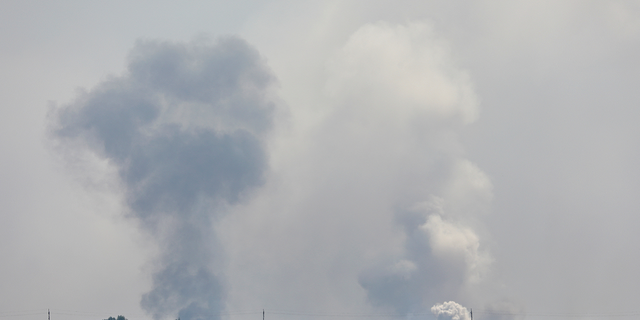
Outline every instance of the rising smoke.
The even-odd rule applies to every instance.
[[[437,301],[468,301],[467,288],[481,281],[491,260],[472,225],[476,216],[487,208],[493,194],[490,180],[476,165],[465,159],[457,138],[459,130],[477,118],[477,101],[469,76],[453,63],[446,45],[426,23],[393,24],[367,24],[355,32],[327,63],[323,108],[308,128],[295,127],[296,139],[283,138],[284,151],[270,170],[271,179],[256,199],[236,206],[263,182],[268,158],[264,140],[273,125],[274,104],[271,89],[274,80],[257,53],[242,41],[234,38],[185,44],[149,41],[138,43],[131,54],[127,75],[106,80],[55,113],[55,136],[71,149],[85,148],[114,165],[132,214],[157,242],[161,252],[151,291],[142,296],[142,307],[159,319],[175,315],[185,319],[218,318],[227,301],[240,305],[255,291],[254,301],[267,304],[294,303],[293,309],[351,304],[353,300],[401,314],[428,312]],[[222,245],[232,245],[234,265],[221,275]],[[237,210],[244,219],[227,219],[218,236],[213,227],[225,212]],[[266,288],[278,288],[276,295],[252,282],[243,288],[241,279],[251,278]],[[256,220],[269,225],[257,236],[251,231]],[[227,281],[233,282],[234,289],[228,298]]]
[[[127,71],[124,75],[106,80],[53,113],[53,135],[66,151],[88,150],[109,162],[116,170],[131,214],[156,241],[161,251],[153,278],[153,288],[142,297],[141,306],[157,319],[177,316],[183,319],[217,319],[225,304],[225,281],[213,267],[220,264],[222,253],[214,231],[214,224],[225,212],[225,207],[242,201],[251,190],[261,185],[268,161],[263,136],[270,130],[275,106],[271,91],[274,78],[257,52],[242,40],[230,37],[214,41],[202,40],[186,43],[154,41],[139,41],[131,52]]]
[[[446,42],[437,37],[427,23],[411,23],[404,25],[377,23],[364,25],[352,35],[342,49],[337,52],[330,65],[332,73],[327,86],[327,92],[339,107],[337,121],[344,121],[349,129],[340,139],[349,141],[348,136],[375,142],[375,148],[367,150],[369,157],[364,160],[372,173],[394,172],[396,177],[376,186],[387,193],[379,195],[390,200],[385,204],[398,225],[402,226],[404,240],[401,248],[363,269],[358,278],[360,286],[365,289],[369,302],[376,306],[389,309],[401,314],[425,312],[438,301],[464,298],[465,289],[481,280],[485,270],[491,260],[486,252],[481,249],[479,237],[469,224],[480,213],[487,208],[492,196],[492,186],[487,176],[472,163],[464,158],[456,138],[458,130],[477,119],[477,101],[469,76],[453,62]],[[379,159],[386,161],[378,164]]]

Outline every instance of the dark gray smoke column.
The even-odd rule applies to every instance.
[[[159,258],[159,267],[153,276],[153,289],[142,297],[141,305],[157,319],[178,316],[182,319],[216,319],[224,306],[224,280],[211,269],[221,258],[213,228],[216,218],[224,213],[224,207],[241,201],[248,191],[261,184],[268,161],[263,139],[271,126],[274,107],[271,90],[274,79],[258,53],[245,42],[236,38],[223,38],[215,41],[198,41],[187,44],[155,41],[139,41],[131,53],[127,74],[103,82],[53,114],[53,135],[68,151],[89,150],[109,161],[117,170],[131,213],[156,240],[162,252]]]

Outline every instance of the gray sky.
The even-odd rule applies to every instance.
[[[0,12],[0,110],[2,155],[0,159],[0,318],[43,319],[47,308],[52,308],[52,319],[101,319],[122,314],[132,320],[190,318],[200,308],[222,319],[255,319],[264,308],[269,319],[313,318],[346,313],[361,315],[405,314],[394,318],[451,318],[464,307],[473,308],[476,319],[554,318],[607,318],[626,313],[638,314],[640,254],[638,244],[640,169],[639,91],[640,1],[322,1],[149,2],[7,1]],[[156,301],[167,299],[161,307],[149,306],[155,291]],[[125,141],[113,138],[130,131]]]

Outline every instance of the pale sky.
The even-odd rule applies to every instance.
[[[640,1],[240,1],[58,1],[3,1],[0,12],[0,211],[0,318],[43,319],[50,308],[52,320],[101,319],[122,314],[130,320],[200,319],[259,320],[265,308],[267,320],[312,319],[465,319],[471,307],[476,319],[637,319],[640,281],[640,214],[640,89]]]

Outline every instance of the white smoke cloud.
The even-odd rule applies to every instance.
[[[430,248],[433,255],[437,260],[454,268],[463,266],[466,272],[465,278],[471,281],[476,281],[480,280],[482,273],[489,263],[491,259],[484,253],[479,251],[480,242],[478,237],[471,228],[460,226],[448,221],[443,220],[441,215],[433,214],[428,217],[427,222],[420,227],[425,232],[428,234]]]
[[[363,26],[351,35],[344,46],[334,54],[329,63],[329,77],[325,88],[331,104],[324,124],[336,138],[327,138],[340,153],[342,165],[354,172],[362,172],[361,181],[386,191],[378,197],[384,214],[392,216],[404,229],[404,244],[382,262],[366,266],[359,276],[359,281],[372,304],[392,308],[399,312],[408,312],[426,308],[444,297],[456,297],[470,284],[479,280],[490,259],[480,248],[480,240],[470,226],[465,226],[463,222],[486,210],[492,197],[491,181],[475,164],[463,158],[456,136],[460,127],[474,121],[478,114],[478,104],[470,78],[452,59],[445,41],[437,37],[430,26],[423,22],[394,25],[381,22]],[[378,175],[389,175],[377,181]]]
[[[367,118],[372,115],[385,116],[387,121],[408,121],[412,117],[419,115],[442,121],[449,118],[457,118],[466,124],[475,121],[478,115],[477,102],[468,74],[456,67],[450,56],[446,42],[436,37],[430,26],[423,22],[413,22],[406,25],[392,25],[382,22],[375,24],[368,24],[357,30],[330,62],[329,69],[332,75],[326,87],[327,93],[335,99],[347,101],[354,103],[351,107],[361,111],[360,116]]]
[[[447,301],[449,302],[439,303],[431,307],[431,312],[436,315],[437,319],[448,320],[470,320],[470,316],[469,312],[466,308],[459,304],[453,301]]]

